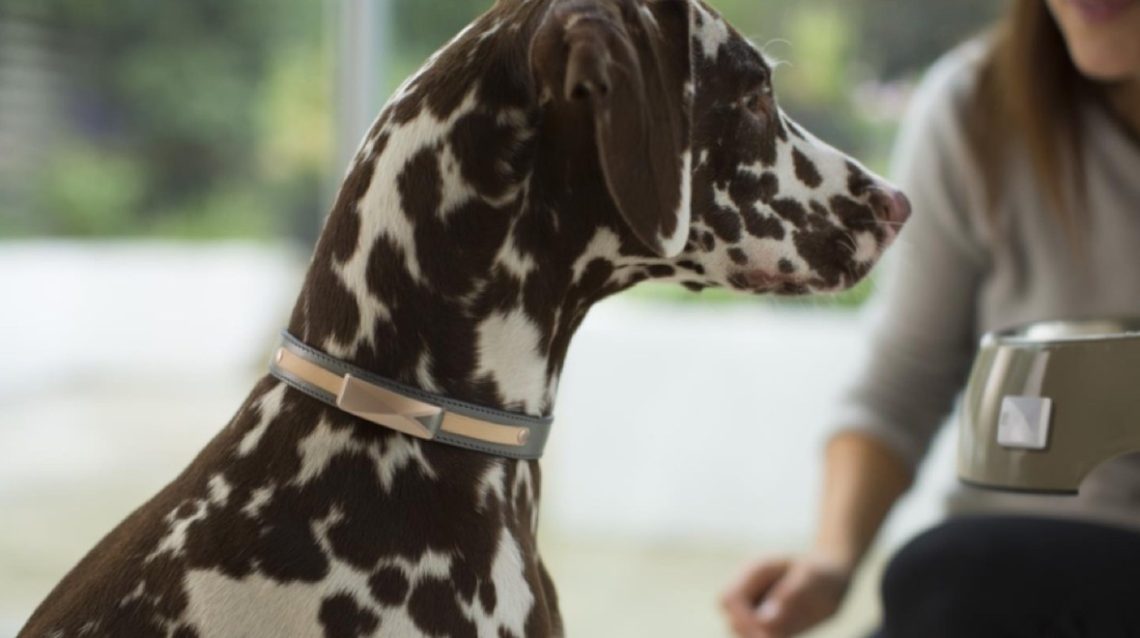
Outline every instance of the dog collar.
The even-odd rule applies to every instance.
[[[299,391],[357,417],[415,437],[499,456],[522,459],[536,459],[540,457],[548,437],[552,421],[551,417],[538,418],[486,407],[441,396],[386,379],[306,345],[287,332],[282,332],[280,345],[274,354],[269,369],[272,375]]]

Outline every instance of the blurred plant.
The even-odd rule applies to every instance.
[[[55,154],[51,170],[42,175],[43,183],[37,184],[44,208],[54,212],[42,221],[50,225],[46,230],[52,234],[75,236],[94,236],[108,234],[132,234],[135,220],[132,211],[136,210],[144,194],[145,185],[145,170],[132,154],[105,152],[92,145],[78,141],[73,147],[61,150]]]
[[[320,207],[317,185],[326,168],[328,125],[322,100],[328,93],[322,53],[321,4],[303,0],[202,1],[158,4],[136,0],[91,3],[80,0],[2,0],[0,22],[32,24],[41,36],[24,47],[52,50],[53,67],[36,69],[65,79],[55,94],[58,133],[41,143],[51,145],[28,194],[20,200],[1,199],[6,207],[20,206],[28,209],[5,217],[19,221],[4,225],[5,232],[24,234],[95,235],[276,236],[302,216],[311,225]]]

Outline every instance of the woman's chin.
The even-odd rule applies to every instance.
[[[1135,64],[1130,64],[1111,53],[1098,50],[1094,52],[1082,53],[1078,51],[1073,51],[1074,64],[1082,75],[1097,82],[1108,83],[1114,83],[1126,81],[1140,81],[1140,60]]]

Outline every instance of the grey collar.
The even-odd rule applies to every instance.
[[[303,343],[287,332],[282,332],[280,344],[268,368],[271,374],[299,391],[348,413],[366,420],[415,437],[498,456],[521,459],[536,459],[541,456],[551,428],[552,417],[535,417],[482,406],[438,395],[386,379],[324,353]]]

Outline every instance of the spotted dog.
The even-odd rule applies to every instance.
[[[549,414],[571,336],[596,301],[648,279],[784,294],[839,290],[853,284],[871,268],[909,212],[904,197],[857,163],[805,132],[776,106],[771,67],[757,49],[699,0],[502,0],[452,40],[398,90],[365,137],[330,213],[288,327],[307,344],[379,375],[449,397],[530,415]],[[258,382],[233,419],[177,478],[112,531],[61,581],[19,635],[26,637],[114,636],[183,638],[313,636],[562,636],[556,593],[535,546],[540,476],[536,461],[516,461],[415,439],[345,414],[267,376]]]

